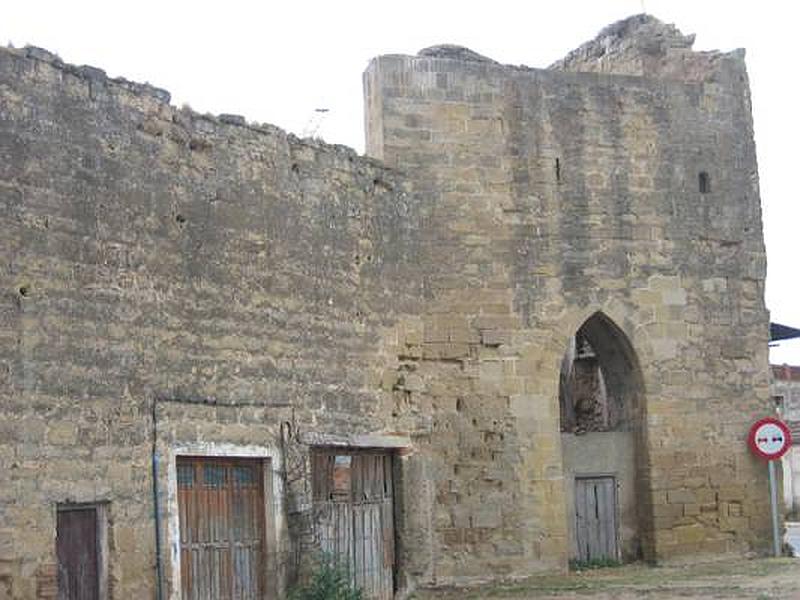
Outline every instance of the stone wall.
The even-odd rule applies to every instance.
[[[280,589],[313,547],[308,450],[311,445],[379,446],[397,452],[398,581],[401,588],[565,569],[569,553],[567,487],[559,426],[558,385],[561,361],[574,333],[591,317],[615,339],[606,348],[590,340],[601,356],[622,348],[618,358],[636,381],[635,471],[640,533],[647,558],[660,559],[763,548],[768,537],[764,473],[743,446],[748,423],[768,405],[767,316],[763,303],[764,255],[746,76],[740,55],[717,61],[713,77],[676,81],[505,67],[467,50],[432,48],[419,57],[387,56],[373,60],[365,75],[369,152],[384,163],[228,115],[215,117],[173,107],[165,91],[107,76],[96,68],[68,66],[46,51],[0,49],[0,495],[0,591],[14,598],[52,598],[55,594],[55,514],[59,503],[104,502],[108,513],[109,587],[113,598],[153,597],[156,587],[155,516],[160,518],[165,597],[176,597],[174,459],[182,451],[264,457],[274,481],[268,564],[271,585]],[[710,176],[711,192],[698,192],[698,173]],[[152,456],[158,469],[154,507]]]
[[[115,598],[152,597],[155,583],[154,519],[151,470],[151,449],[155,414],[161,473],[165,580],[171,580],[167,526],[168,460],[176,447],[197,444],[280,449],[282,423],[294,442],[309,430],[322,433],[396,432],[386,395],[381,394],[383,331],[419,307],[427,265],[420,244],[426,210],[407,182],[374,161],[358,157],[351,150],[298,140],[271,126],[248,124],[233,116],[212,117],[169,106],[166,92],[106,77],[96,69],[71,67],[40,50],[0,50],[0,248],[3,289],[0,298],[0,505],[0,575],[8,578],[12,598],[51,597],[49,579],[55,551],[55,509],[62,502],[110,502],[110,582]],[[306,483],[299,477],[278,513],[304,511]],[[294,475],[303,474],[303,443]],[[276,544],[288,554],[286,534]]]

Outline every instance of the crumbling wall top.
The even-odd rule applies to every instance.
[[[555,70],[578,72],[597,72],[640,76],[663,79],[676,79],[689,82],[709,80],[717,74],[720,64],[731,58],[741,60],[744,56],[743,50],[726,53],[717,51],[697,52],[691,50],[695,40],[695,34],[685,35],[672,24],[667,24],[648,14],[637,14],[607,26],[592,40],[572,51],[564,58],[552,64],[549,68]]]
[[[110,77],[102,68],[86,65],[76,65],[66,62],[56,53],[43,48],[29,45],[22,48],[0,47],[0,62],[11,60],[21,61],[19,71],[29,70],[37,71],[45,65],[58,72],[72,76],[85,83],[87,89],[92,89],[90,97],[93,102],[102,100],[128,102],[139,105],[144,115],[165,122],[167,128],[174,131],[165,137],[175,140],[193,140],[223,130],[248,132],[284,141],[291,147],[311,149],[315,152],[346,159],[356,169],[362,166],[389,171],[383,163],[367,156],[360,155],[352,148],[338,144],[331,144],[316,138],[300,138],[272,124],[252,122],[242,115],[222,113],[217,115],[200,113],[185,105],[180,108],[172,104],[172,98],[169,91],[146,82],[142,83],[129,80],[123,77]],[[55,85],[61,78],[54,78],[46,85]],[[36,85],[43,86],[46,77]],[[145,101],[137,104],[136,97]],[[135,118],[131,112],[128,117]]]
[[[594,39],[586,42],[550,67],[565,69],[576,62],[597,59],[610,55],[635,52],[653,55],[662,54],[669,48],[691,49],[695,39],[695,34],[685,35],[672,24],[666,24],[651,15],[637,14],[609,25],[602,29]]]
[[[443,58],[464,61],[483,62],[487,63],[498,64],[497,62],[468,48],[462,46],[450,44],[441,44],[425,48],[419,51],[416,56],[430,58]]]

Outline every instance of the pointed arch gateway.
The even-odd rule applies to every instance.
[[[565,490],[571,559],[584,562],[611,560],[634,560],[650,556],[647,532],[651,530],[646,441],[644,385],[637,355],[626,334],[604,313],[596,312],[583,323],[571,338],[562,361],[559,383],[559,401]]]

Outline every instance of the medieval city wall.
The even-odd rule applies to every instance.
[[[171,106],[166,91],[109,77],[97,69],[67,65],[41,49],[0,50],[0,434],[0,591],[14,598],[55,598],[55,517],[59,503],[103,503],[108,514],[108,587],[113,598],[153,597],[159,564],[167,598],[178,594],[174,459],[181,454],[263,457],[269,489],[267,584],[276,592],[314,549],[308,451],[311,446],[380,447],[396,453],[397,588],[565,569],[571,550],[569,516],[571,476],[581,471],[580,435],[564,455],[559,418],[559,369],[571,340],[584,323],[611,383],[630,408],[637,527],[630,546],[656,560],[762,549],[768,537],[764,471],[743,445],[748,423],[768,406],[767,315],[763,304],[764,254],[746,75],[741,55],[715,55],[685,78],[585,73],[506,67],[469,52],[440,47],[418,57],[386,56],[375,59],[365,73],[368,153],[384,162],[358,156],[349,149],[303,140],[232,115],[208,116]],[[157,561],[155,524],[158,518],[163,556]],[[636,64],[635,49],[613,64]]]
[[[396,430],[381,394],[381,332],[418,305],[425,266],[418,240],[424,213],[405,181],[386,168],[347,149],[298,140],[271,126],[246,125],[240,118],[206,116],[170,106],[165,92],[121,80],[109,80],[100,70],[64,65],[47,52],[0,50],[0,213],[3,292],[0,307],[0,397],[2,432],[0,439],[0,577],[14,598],[55,597],[55,511],[58,503],[109,502],[110,585],[116,598],[153,597],[155,582],[155,542],[151,455],[154,434],[160,469],[164,581],[170,581],[169,472],[177,448],[193,447],[210,455],[231,446],[231,453],[269,457],[281,484],[287,443],[306,448],[299,440],[308,432],[343,435]],[[307,509],[304,455],[300,450],[288,469],[298,489],[277,503],[276,562],[289,560],[286,511],[295,515]]]

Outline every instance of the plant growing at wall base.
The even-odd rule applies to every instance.
[[[364,600],[363,593],[353,582],[348,568],[331,555],[324,554],[317,560],[317,566],[308,581],[292,590],[289,595],[289,600]]]

